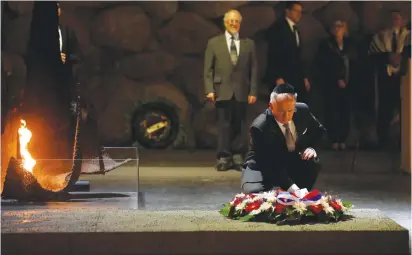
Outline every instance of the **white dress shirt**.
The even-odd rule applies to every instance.
[[[287,21],[289,25],[292,32],[294,33],[294,26],[296,25],[293,21],[288,18],[286,18]],[[299,37],[298,33],[295,34],[296,38],[297,46],[299,46],[300,40],[299,42]]]
[[[239,56],[240,45],[239,34],[237,33],[233,35],[234,39],[234,42],[236,47],[237,55]],[[225,31],[225,35],[226,39],[229,52],[230,53],[231,40],[232,36],[228,31]]]
[[[289,124],[289,128],[291,132],[293,139],[294,137],[295,143],[297,139],[296,138],[296,129],[295,125],[293,121],[289,121],[288,124]],[[276,121],[278,124],[283,134],[285,135],[286,131],[286,127],[285,129],[284,124],[281,123],[276,120]]]
[[[62,52],[62,48],[63,44],[62,46],[63,43],[61,31],[60,26],[58,27],[59,37],[60,52]]]

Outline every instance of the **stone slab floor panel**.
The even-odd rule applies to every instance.
[[[2,235],[5,251],[24,254],[29,250],[34,253],[49,252],[60,252],[72,254],[86,253],[103,254],[130,254],[134,252],[207,252],[233,252],[249,254],[259,246],[261,252],[268,252],[274,247],[278,247],[277,251],[289,253],[303,253],[312,252],[322,253],[335,251],[336,247],[340,247],[340,252],[347,253],[366,253],[387,254],[391,252],[408,254],[408,231],[375,209],[356,209],[351,214],[356,217],[348,221],[329,224],[312,224],[289,226],[280,226],[264,223],[247,223],[225,219],[215,211],[144,211],[117,209],[85,209],[67,210],[45,209],[28,211],[7,211],[2,213]],[[33,238],[37,239],[38,234],[47,240],[55,238],[59,242],[40,247],[33,244]],[[227,242],[232,243],[240,242],[246,238],[250,241],[248,246],[227,247]],[[299,245],[292,245],[294,237],[300,240]],[[369,242],[377,240],[384,241],[371,246]],[[227,240],[220,239],[225,235]],[[181,242],[180,237],[186,241]]]

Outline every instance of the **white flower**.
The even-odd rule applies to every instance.
[[[265,192],[262,194],[262,198],[264,198],[268,200],[274,200],[272,201],[276,200],[277,194],[275,191],[268,191],[270,192]]]
[[[327,197],[323,196],[319,201],[319,204],[323,205],[321,206],[325,208],[330,207],[328,201]]]
[[[307,205],[302,202],[298,201],[297,200],[293,206],[296,209],[294,210],[300,213],[298,214],[302,214],[307,210],[306,206]]]
[[[326,196],[322,196],[320,200],[322,205],[322,203],[327,203],[328,205],[328,201],[329,202],[327,197]]]
[[[334,210],[331,206],[327,205],[328,206],[323,206],[323,210],[324,210],[326,214],[331,214],[335,211]]]
[[[253,201],[257,201],[262,199],[262,197],[258,195],[256,196],[251,200]]]
[[[256,215],[261,213],[262,212],[261,208],[254,210],[249,213],[251,215]]]
[[[245,194],[243,193],[239,193],[241,194],[238,194],[234,197],[238,198],[242,198],[245,197]]]
[[[237,205],[235,209],[238,210],[243,210],[246,206],[248,204],[254,201],[250,198],[248,198],[244,200],[239,204]]]
[[[273,209],[272,203],[268,202],[264,202],[260,207],[261,210],[264,211],[269,211],[272,207]]]

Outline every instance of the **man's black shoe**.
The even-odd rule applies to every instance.
[[[233,164],[232,169],[236,170],[237,171],[242,171],[242,167],[244,163],[244,158],[239,154],[235,154],[233,157]]]
[[[232,165],[231,158],[219,158],[217,161],[216,170],[219,171],[229,171],[227,170],[231,169]]]

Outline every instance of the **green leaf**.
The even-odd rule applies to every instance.
[[[289,215],[293,214],[294,212],[294,208],[292,207],[287,207],[286,210],[286,214]]]
[[[306,210],[305,215],[308,216],[315,216],[314,212],[310,211],[311,210]]]
[[[334,211],[334,216],[337,221],[343,214],[343,212],[339,211]]]
[[[350,202],[342,202],[342,205],[346,208],[352,208],[352,203]]]
[[[219,210],[219,213],[226,217],[228,217],[230,212],[231,207],[230,204],[226,204],[224,208],[223,206],[223,208]]]

